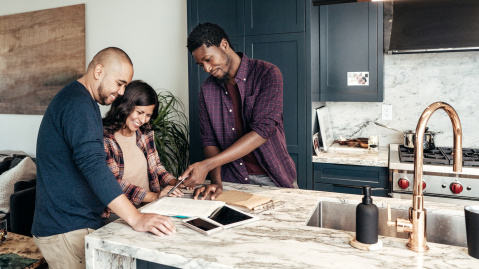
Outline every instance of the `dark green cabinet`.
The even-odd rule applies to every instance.
[[[371,186],[373,195],[376,196],[389,197],[389,171],[388,167],[378,167],[362,166],[322,163],[314,163],[314,189],[322,191],[336,192],[354,194],[362,194],[362,187],[367,185]]]
[[[320,23],[316,20],[311,21],[311,14],[318,13],[319,7],[313,7],[311,0],[253,0],[231,1],[205,0],[188,0],[188,34],[199,23],[210,21],[223,27],[230,37],[236,51],[241,51],[251,58],[260,59],[273,63],[279,67],[283,75],[283,114],[287,148],[296,165],[298,184],[300,188],[311,188],[312,166],[311,130],[311,96],[311,80],[318,80],[317,76],[313,78],[310,73],[312,41],[317,39],[317,33],[310,30],[319,28],[310,25]],[[208,75],[196,65],[193,58],[189,55],[189,109],[191,157],[191,163],[203,160],[203,151],[199,134],[200,130],[198,119],[198,95],[201,85]]]
[[[304,76],[306,67],[304,63],[305,55],[305,34],[304,33],[297,33],[251,36],[246,36],[245,41],[246,46],[245,51],[246,55],[273,63],[281,70],[283,77],[283,112],[285,134],[288,152],[294,161],[296,166],[298,179],[306,178],[306,155],[305,150],[306,146],[306,130],[304,125],[304,119],[306,119],[306,111],[304,105],[306,102],[306,88]]]
[[[194,0],[192,1],[188,0],[188,34],[199,22],[211,22],[220,25],[230,37],[244,35],[244,0],[205,0],[207,1],[199,0]],[[190,22],[193,23],[191,26]]]
[[[319,21],[319,51],[320,87],[313,90],[313,101],[373,102],[383,102],[383,3],[359,2],[352,3],[320,6]],[[370,72],[367,78],[369,85],[348,85],[348,72]]]
[[[264,35],[283,33],[304,32],[306,27],[305,16],[305,4],[310,1],[300,0],[245,0],[245,35],[253,35],[266,34]]]

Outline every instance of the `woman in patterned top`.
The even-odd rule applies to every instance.
[[[154,89],[144,81],[134,80],[125,89],[124,96],[118,96],[103,119],[104,133],[104,148],[107,155],[107,164],[117,179],[125,194],[132,203],[137,206],[144,202],[151,202],[165,195],[177,183],[177,179],[163,167],[160,161],[154,140],[154,133],[150,125],[150,121],[158,116],[158,98]],[[181,196],[184,194],[177,188],[170,196]],[[103,214],[102,218],[108,218],[110,210],[107,208]]]

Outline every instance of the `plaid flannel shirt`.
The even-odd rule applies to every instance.
[[[124,160],[122,151],[113,133],[108,132],[104,129],[104,148],[107,155],[107,163],[128,199],[135,205],[139,205],[143,200],[147,192],[147,190],[123,180],[124,168]],[[172,174],[167,171],[160,161],[154,140],[154,133],[152,130],[144,134],[141,130],[136,131],[137,137],[137,146],[144,152],[147,162],[149,186],[151,192],[160,192],[163,187],[167,186],[170,180],[176,179]],[[104,218],[108,218],[111,211],[108,207],[101,216]]]

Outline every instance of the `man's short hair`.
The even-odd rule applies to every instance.
[[[223,28],[216,24],[208,22],[204,22],[206,23],[198,24],[191,32],[187,40],[187,47],[190,53],[191,53],[195,50],[200,47],[204,44],[206,47],[215,46],[220,46],[222,39],[225,39],[228,43],[232,50],[235,50],[231,43],[229,38]]]
[[[89,64],[88,68],[92,68],[93,67],[97,64],[102,63],[107,59],[113,57],[119,58],[120,59],[128,63],[132,66],[133,66],[133,64],[129,56],[122,49],[115,47],[110,47],[103,49],[97,53]]]

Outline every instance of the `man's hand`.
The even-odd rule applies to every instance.
[[[211,184],[195,189],[193,196],[193,199],[197,200],[199,197],[201,200],[205,200],[205,198],[209,195],[211,195],[211,200],[215,200],[217,196],[221,194],[223,192],[223,188],[222,184]]]
[[[188,178],[182,183],[187,187],[194,187],[201,184],[205,181],[207,175],[210,170],[205,163],[207,160],[201,162],[197,162],[189,166],[181,176],[180,178],[182,178],[188,175]]]
[[[144,232],[148,231],[159,236],[172,235],[176,233],[176,229],[173,223],[169,217],[151,213],[141,213],[139,217],[135,219],[131,225],[133,229],[140,232]]]
[[[134,230],[142,232],[148,231],[159,236],[168,235],[172,235],[176,233],[176,229],[173,223],[169,217],[156,214],[148,213],[140,213],[133,205],[124,194],[122,194],[116,198],[108,204],[108,207],[115,213],[128,223]]]
[[[250,131],[239,139],[232,145],[223,151],[216,146],[206,146],[204,149],[206,159],[200,162],[190,165],[182,175],[181,178],[189,174],[189,178],[183,183],[188,187],[194,187],[203,183],[208,173],[213,170],[214,175],[210,175],[211,177],[212,183],[217,183],[221,180],[220,176],[221,166],[243,157],[251,152],[266,142],[267,140],[254,131]]]

